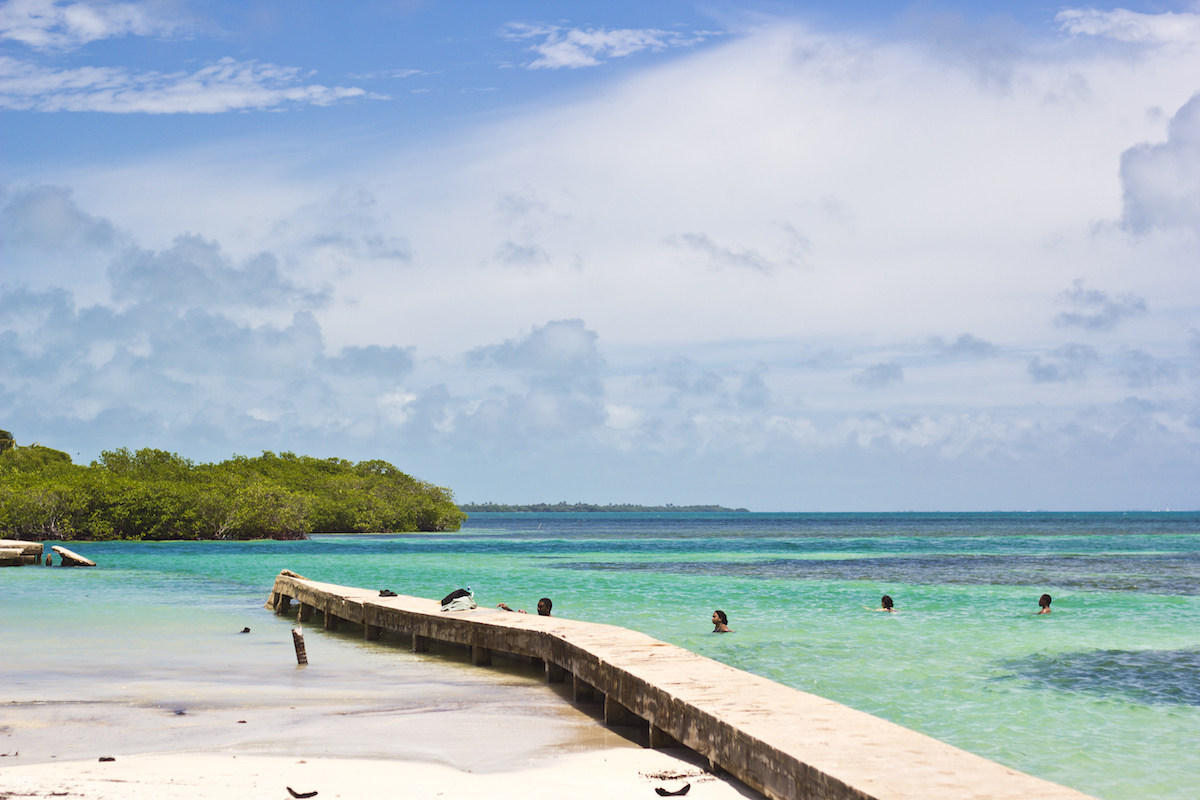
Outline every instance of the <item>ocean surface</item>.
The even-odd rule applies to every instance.
[[[306,629],[312,669],[302,672],[289,663],[291,622],[261,608],[276,573],[285,568],[317,580],[437,598],[458,587],[471,587],[481,605],[502,602],[532,610],[539,596],[553,597],[555,615],[627,626],[741,668],[886,718],[1005,764],[1108,800],[1194,799],[1200,767],[1200,513],[816,514],[701,513],[477,514],[453,534],[322,536],[298,542],[79,543],[70,547],[100,563],[96,569],[0,569],[0,681],[11,710],[39,701],[227,707],[305,703],[377,704],[386,682],[389,702],[456,704],[479,701],[479,689],[455,680],[469,669],[445,656],[416,656],[391,642],[365,643],[359,636]],[[718,607],[728,614],[733,635],[712,635],[709,619]],[[1051,593],[1053,614],[1036,616],[1040,594]],[[535,681],[518,672],[500,674],[500,685]],[[875,611],[884,593],[894,598],[897,614]]]

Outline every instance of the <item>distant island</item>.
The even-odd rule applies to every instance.
[[[729,508],[718,505],[696,505],[678,506],[671,504],[652,506],[629,504],[613,504],[601,505],[580,503],[570,504],[563,502],[552,504],[545,503],[512,505],[489,503],[466,503],[458,506],[461,511],[471,513],[505,512],[512,513],[566,513],[589,512],[715,512],[750,513],[746,508]]]

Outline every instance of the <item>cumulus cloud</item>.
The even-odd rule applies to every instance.
[[[128,35],[149,36],[168,36],[185,27],[183,20],[157,16],[155,7],[147,4],[104,2],[64,2],[60,0],[9,0],[0,7],[0,38],[21,43],[37,49],[73,49],[89,42]]]
[[[539,43],[531,45],[528,49],[539,56],[525,66],[529,69],[545,69],[574,68],[596,66],[608,59],[624,57],[644,50],[659,51],[675,47],[691,46],[705,41],[712,32],[698,32],[688,35],[677,32],[654,29],[614,29],[598,28],[585,30],[554,25],[540,25],[512,22],[502,27],[500,35],[509,40],[542,39]]]
[[[582,319],[550,321],[522,337],[507,340],[503,343],[474,349],[467,354],[467,362],[482,365],[489,364],[530,374],[539,388],[562,392],[577,390],[589,395],[598,395],[603,393],[598,374],[605,361],[597,348],[598,333],[587,329]]]
[[[1118,369],[1118,373],[1130,388],[1143,388],[1166,383],[1175,383],[1179,378],[1179,371],[1176,365],[1172,362],[1156,358],[1139,347],[1125,351],[1121,356]]]
[[[495,259],[501,263],[512,266],[530,266],[544,264],[550,261],[549,255],[540,247],[534,244],[521,245],[511,241],[505,241],[496,248]]]
[[[770,249],[765,252],[753,247],[722,244],[715,241],[706,233],[692,232],[665,238],[665,244],[682,248],[703,256],[712,268],[727,268],[748,269],[768,274],[780,267],[798,267],[804,265],[812,242],[800,234],[794,226],[785,223],[771,225],[773,235],[765,242]],[[782,240],[776,233],[783,232]]]
[[[770,392],[763,377],[768,371],[766,364],[759,364],[742,375],[737,396],[739,405],[744,408],[751,409],[762,409],[768,407],[770,400]]]
[[[123,238],[109,220],[93,216],[82,211],[73,200],[71,190],[65,187],[41,185],[28,188],[15,192],[0,209],[0,248],[7,249],[31,248],[40,252],[53,251],[74,251],[81,248],[107,250],[123,243]]]
[[[1170,12],[1147,14],[1119,8],[1108,12],[1086,7],[1086,9],[1067,9],[1058,13],[1055,18],[1063,30],[1072,34],[1104,37],[1126,42],[1146,44],[1181,43],[1191,43],[1200,42],[1200,14],[1185,12],[1180,13]]]
[[[397,380],[411,373],[414,365],[412,349],[393,346],[367,345],[365,346],[350,346],[343,348],[337,356],[325,360],[331,371],[337,374],[367,374]]]
[[[225,57],[194,72],[134,72],[122,67],[83,67],[66,69],[44,66],[0,56],[0,108],[46,112],[58,111],[167,114],[172,113],[218,113],[239,110],[258,110],[307,105],[327,106],[348,99],[368,96],[364,89],[356,87],[330,87],[318,84],[303,84],[300,69]]]
[[[1035,382],[1041,383],[1074,381],[1079,382],[1086,380],[1088,367],[1100,358],[1094,347],[1082,344],[1072,343],[1054,350],[1046,361],[1040,356],[1036,356],[1027,364],[1027,371]]]
[[[719,245],[704,233],[687,233],[676,238],[679,243],[707,257],[711,265],[719,267],[727,267],[746,268],[765,273],[770,271],[773,265],[767,258],[752,248],[742,248]]]
[[[881,389],[904,381],[904,372],[900,365],[894,361],[885,363],[879,363],[855,373],[851,378],[855,385],[869,389]]]
[[[120,302],[149,302],[162,307],[223,306],[267,307],[300,304],[310,307],[320,307],[328,302],[331,290],[312,291],[301,288],[281,274],[276,257],[270,253],[262,253],[246,261],[240,266],[234,266],[217,243],[194,235],[178,236],[172,247],[161,252],[131,249],[111,261],[108,270],[113,298]]]
[[[1086,288],[1084,279],[1077,279],[1073,284],[1072,288],[1061,293],[1059,297],[1061,301],[1074,307],[1074,311],[1060,313],[1055,319],[1056,325],[1078,327],[1088,330],[1106,331],[1113,330],[1121,320],[1145,313],[1147,308],[1145,299],[1131,294],[1124,294],[1116,298],[1110,298],[1106,292]]]
[[[1166,141],[1157,144],[1145,143],[1127,149],[1121,156],[1120,169],[1124,207],[1122,222],[1126,228],[1136,233],[1143,233],[1156,228],[1184,228],[1200,232],[1200,95],[1193,95],[1176,113],[1170,122]]]
[[[647,371],[641,378],[641,383],[651,389],[660,386],[665,386],[671,390],[665,402],[666,407],[676,407],[682,399],[719,397],[723,394],[725,382],[723,377],[713,370],[703,368],[691,359],[683,356],[675,356]]]
[[[941,336],[933,337],[930,341],[940,357],[951,359],[980,359],[994,357],[998,351],[994,344],[968,333],[962,333],[952,342],[946,342]]]

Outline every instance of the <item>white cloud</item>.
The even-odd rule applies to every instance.
[[[354,87],[329,87],[317,84],[302,85],[299,68],[225,58],[191,73],[132,72],[120,67],[85,67],[66,69],[44,67],[6,57],[0,57],[0,108],[48,112],[71,111],[166,114],[173,113],[216,113],[248,109],[267,109],[297,105],[329,105],[346,99],[368,96],[364,89]]]
[[[1124,206],[1123,225],[1136,233],[1144,233],[1156,229],[1182,228],[1200,232],[1200,95],[1195,95],[1184,104],[1170,120],[1166,142],[1138,144],[1126,150],[1121,156],[1121,172]]]
[[[882,389],[891,385],[904,382],[904,372],[901,366],[894,362],[875,364],[856,373],[852,376],[853,382],[859,386],[870,389]]]
[[[221,256],[207,271],[218,309],[174,309],[149,275],[136,284],[159,312],[143,318],[47,289],[0,330],[0,344],[20,343],[5,368],[27,383],[0,387],[4,412],[78,436],[147,431],[197,446],[250,451],[298,440],[340,455],[403,452],[476,500],[546,493],[616,501],[654,490],[676,501],[699,492],[761,507],[935,507],[953,484],[956,507],[1106,506],[1172,485],[1195,500],[1200,416],[1187,327],[1200,311],[1196,244],[1188,225],[1149,225],[1132,236],[1118,225],[1133,184],[1120,158],[1139,142],[1183,141],[1165,123],[1195,93],[1200,54],[1179,47],[1109,48],[1069,39],[1041,55],[1020,47],[1005,55],[1006,91],[980,81],[976,70],[913,42],[881,42],[779,26],[612,82],[578,102],[518,111],[430,146],[392,140],[341,148],[322,165],[299,134],[269,148],[211,147],[119,166],[63,171],[55,181],[73,187],[81,205],[130,228],[161,264],[182,230],[222,243]],[[231,300],[257,253],[275,254],[277,303],[246,307]],[[84,430],[57,416],[59,407],[85,409],[102,422]],[[105,227],[84,217],[71,246],[82,252]],[[74,314],[109,334],[62,338]],[[48,224],[20,229],[52,231],[73,213],[57,199]],[[46,366],[58,351],[89,383]],[[327,282],[338,288],[324,307],[305,300]],[[204,356],[205,347],[245,350],[245,358]],[[1159,220],[1172,207],[1169,192],[1154,207]],[[854,491],[870,475],[871,499]]]
[[[1200,43],[1200,14],[1186,12],[1180,13],[1171,12],[1148,14],[1118,8],[1111,11],[1088,9],[1067,9],[1058,13],[1055,18],[1068,33],[1079,35],[1100,36],[1127,42],[1152,44],[1171,43]]]
[[[1074,310],[1060,313],[1055,319],[1056,325],[1080,327],[1087,330],[1106,331],[1112,330],[1124,319],[1146,313],[1147,307],[1145,299],[1132,294],[1125,294],[1116,298],[1110,298],[1106,292],[1087,288],[1083,279],[1076,279],[1072,288],[1061,293],[1060,299],[1074,308]]]
[[[521,40],[541,38],[541,42],[527,48],[540,56],[524,66],[530,69],[552,69],[597,66],[607,59],[624,57],[647,49],[655,51],[698,44],[713,34],[709,31],[687,35],[678,32],[653,29],[568,29],[554,25],[532,25],[524,23],[508,23],[501,29],[501,36],[511,40]]]
[[[89,42],[128,35],[149,36],[174,34],[186,25],[180,20],[157,16],[152,6],[145,4],[102,2],[64,2],[60,0],[8,0],[0,6],[0,38],[18,42],[37,49],[73,49]]]

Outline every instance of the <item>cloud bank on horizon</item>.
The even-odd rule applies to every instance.
[[[387,460],[475,501],[716,502],[764,510],[1200,508],[1200,13],[1074,8],[1004,26],[952,14],[921,19],[897,6],[898,24],[816,18],[816,4],[773,18],[745,10],[707,18],[684,4],[641,9],[500,3],[451,43],[441,11],[424,6],[344,19],[316,3],[286,21],[239,15],[228,5],[11,0],[0,5],[0,112],[7,116],[0,218],[0,426],[87,459],[112,446],[155,446],[205,460],[268,449]],[[377,34],[403,30],[429,45],[399,53]]]

